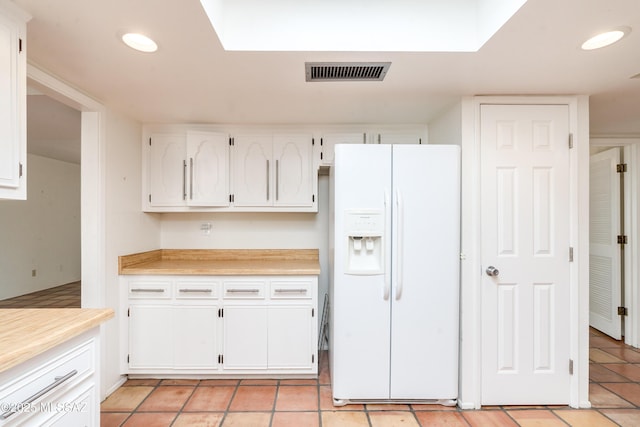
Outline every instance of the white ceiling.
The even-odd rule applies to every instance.
[[[28,153],[73,163],[80,164],[80,133],[81,129],[80,112],[57,101],[43,94],[35,93],[31,89],[27,99],[27,119]]]
[[[467,95],[546,94],[590,94],[590,126],[592,135],[640,135],[640,79],[629,78],[640,73],[640,0],[529,0],[476,52],[429,52],[225,51],[198,0],[13,0],[34,17],[28,24],[28,60],[54,74],[102,102],[143,122],[274,124],[319,123],[426,123]],[[392,66],[383,82],[305,82],[305,61],[392,61]],[[625,39],[607,48],[596,51],[583,51],[578,47],[588,37],[602,30],[626,25],[633,29]],[[119,34],[133,30],[142,32],[154,38],[160,47],[156,54],[137,53],[120,42]],[[356,22],[361,15],[350,12],[350,19]],[[326,30],[331,31],[332,20],[326,19]],[[251,37],[261,38],[257,30]]]

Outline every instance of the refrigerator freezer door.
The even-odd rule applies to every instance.
[[[395,232],[392,253],[392,265],[391,372],[390,399],[457,399],[458,371],[458,316],[459,270],[460,154],[458,146],[428,145],[409,146],[401,145],[393,147],[393,177],[394,211],[392,228]]]
[[[385,203],[385,195],[390,194],[391,178],[391,145],[337,145],[333,175],[334,201],[334,267],[330,293],[331,299],[330,311],[332,318],[330,336],[332,341],[330,351],[334,399],[389,399],[390,333],[389,256],[389,203]],[[361,275],[347,274],[348,250],[350,246],[349,229],[347,223],[348,213],[356,211],[382,212],[384,217],[384,232],[381,237],[384,265],[383,271],[377,274]],[[366,251],[366,241],[359,250]]]

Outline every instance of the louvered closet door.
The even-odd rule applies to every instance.
[[[569,110],[567,105],[482,105],[481,110],[481,203],[482,295],[482,404],[568,404],[570,395],[569,350],[570,335],[569,238]],[[500,275],[490,277],[484,271],[490,266],[497,268]]]
[[[617,307],[621,305],[621,254],[620,247],[617,243],[617,236],[621,230],[620,177],[616,170],[616,165],[620,163],[620,148],[613,148],[590,157],[590,256],[589,267],[590,312],[589,319],[590,325],[616,339],[621,339],[621,319],[617,312]]]

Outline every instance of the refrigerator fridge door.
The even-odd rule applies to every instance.
[[[333,192],[332,229],[333,262],[330,283],[331,309],[330,358],[334,403],[385,401],[433,401],[453,405],[457,396],[458,374],[458,327],[460,176],[460,152],[458,146],[402,145],[337,145],[331,184]],[[382,253],[376,254],[374,242],[369,243],[371,254],[367,254],[366,236],[378,238]],[[382,269],[375,263],[380,258]],[[348,257],[351,250],[355,257]]]
[[[330,293],[331,303],[330,360],[332,372],[333,395],[335,399],[348,399],[355,396],[361,399],[386,399],[389,395],[390,338],[390,303],[389,262],[390,241],[389,236],[390,216],[388,212],[391,187],[391,145],[337,145],[332,186],[334,190],[334,262]],[[383,220],[380,242],[382,252],[383,268],[377,271],[370,271],[365,274],[354,274],[348,271],[349,249],[354,247],[350,234],[355,234],[350,216],[354,212],[377,212],[382,214]],[[359,251],[367,251],[365,241]]]
[[[460,156],[459,147],[439,145],[393,146],[393,224],[394,238],[392,252],[392,267],[391,370],[390,399],[457,399],[458,373],[458,308],[459,268]]]

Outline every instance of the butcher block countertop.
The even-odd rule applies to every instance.
[[[119,274],[124,275],[316,275],[320,274],[319,253],[318,249],[161,249],[129,255],[119,257]]]
[[[115,312],[111,309],[92,309],[72,308],[50,309],[38,308],[36,309],[0,309],[0,372],[3,372],[90,329],[113,317]]]

